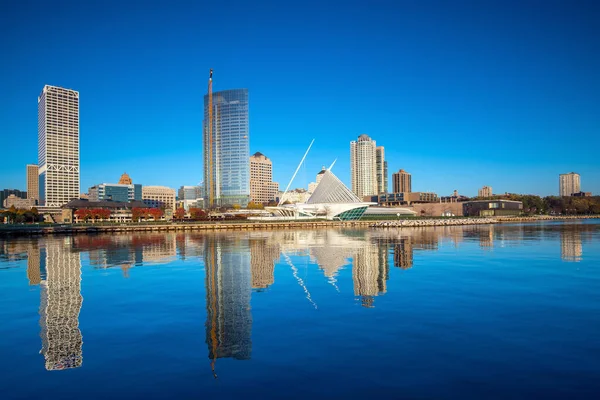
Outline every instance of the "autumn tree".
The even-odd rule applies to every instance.
[[[207,215],[205,211],[200,208],[191,208],[190,207],[189,212],[191,219],[196,220],[205,220],[207,217]]]
[[[162,209],[156,208],[150,208],[148,212],[152,217],[156,221],[157,221],[164,215],[164,211]]]
[[[92,216],[92,214],[90,210],[88,209],[77,209],[74,214],[78,221],[84,220],[82,221],[87,222]]]
[[[186,213],[184,208],[178,208],[175,213],[175,219],[182,220],[186,217],[185,216]]]
[[[134,222],[138,222],[141,218],[145,216],[145,213],[144,208],[137,207],[133,207],[132,210],[132,219]]]

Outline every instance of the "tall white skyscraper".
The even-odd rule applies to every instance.
[[[351,177],[352,191],[356,194],[358,198],[362,200],[364,196],[369,196],[378,194],[377,170],[377,159],[376,142],[367,135],[363,134],[359,136],[357,141],[351,141],[350,145],[351,151]]]
[[[79,198],[80,190],[79,123],[79,92],[72,90],[46,85],[38,98],[38,155],[39,177],[39,203],[44,206],[51,207],[59,207],[67,203],[71,200]]]
[[[559,174],[559,196],[570,196],[574,193],[578,193],[581,191],[580,180],[580,174],[573,172],[565,174]]]

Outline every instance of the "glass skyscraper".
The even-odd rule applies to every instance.
[[[248,89],[233,89],[213,93],[212,153],[209,144],[209,100],[208,95],[204,95],[203,148],[203,154],[205,201],[209,200],[211,192],[214,200],[213,206],[225,206],[238,205],[245,207],[248,203],[250,194],[249,133]],[[209,167],[212,156],[212,168]],[[212,180],[210,175],[212,170]]]

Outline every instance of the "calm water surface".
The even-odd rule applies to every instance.
[[[382,395],[393,398],[597,398],[600,388],[600,223],[578,222],[465,227],[376,230],[301,230],[215,234],[175,233],[0,239],[0,398],[200,398],[211,396],[222,398],[374,398]]]

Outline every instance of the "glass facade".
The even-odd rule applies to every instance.
[[[368,208],[366,205],[365,207],[361,207],[349,210],[341,213],[333,217],[335,219],[343,221],[350,221],[359,220]]]
[[[249,133],[248,89],[233,89],[213,93],[213,109],[212,156],[209,146],[209,102],[208,95],[204,96],[203,148],[205,200],[212,193],[215,206],[239,205],[245,207],[248,203],[250,194]],[[212,157],[212,179],[210,171],[209,163]]]

